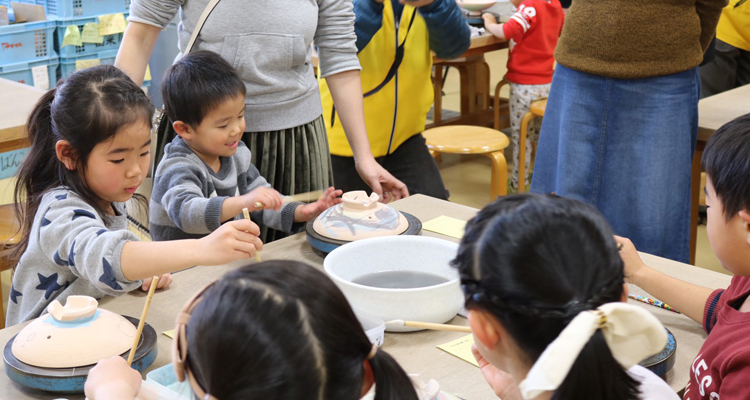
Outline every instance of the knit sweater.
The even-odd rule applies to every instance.
[[[41,316],[52,301],[57,300],[64,304],[69,295],[85,295],[99,299],[106,295],[120,295],[141,287],[142,281],[131,281],[124,277],[120,263],[122,248],[126,242],[139,240],[135,234],[128,230],[124,203],[112,204],[118,215],[111,217],[106,221],[102,220],[96,210],[70,190],[61,187],[50,191],[43,196],[30,231],[28,247],[21,257],[15,270],[6,319],[6,327]]]
[[[215,172],[199,158],[181,137],[177,136],[165,148],[164,158],[159,165],[155,176],[149,211],[150,233],[155,241],[197,238],[203,237],[215,230],[225,221],[221,221],[222,205],[227,197],[243,195],[259,187],[271,187],[251,162],[251,153],[243,142],[239,141],[236,153],[230,157],[220,157],[221,167],[219,171]],[[250,217],[257,223],[262,223],[269,227],[291,233],[299,229],[302,224],[295,224],[293,220],[295,208],[303,203],[287,202],[280,211],[268,210],[252,212]],[[241,214],[233,219],[243,218]]]
[[[582,72],[614,78],[632,79],[667,75],[688,70],[699,65],[713,36],[723,7],[727,4],[727,0],[668,0],[664,1],[642,0],[574,0],[566,16],[565,24],[555,52],[557,62],[569,68]]]

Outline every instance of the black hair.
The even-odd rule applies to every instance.
[[[19,170],[14,193],[15,204],[24,204],[16,210],[23,234],[11,257],[16,261],[27,248],[32,225],[42,197],[48,190],[64,185],[93,207],[104,220],[109,220],[100,204],[100,197],[89,188],[85,179],[88,157],[98,144],[112,139],[121,128],[138,122],[150,129],[154,108],[147,95],[123,72],[111,65],[102,65],[75,72],[67,80],[59,82],[57,87],[44,94],[35,106],[27,121],[28,136],[31,146]],[[74,151],[76,169],[68,170],[57,157],[55,146],[59,140],[67,140]]]
[[[364,363],[372,349],[372,345],[342,292],[323,272],[303,263],[292,261],[271,261],[240,268],[228,274],[209,288],[193,311],[187,329],[188,352],[186,362],[205,391],[215,397],[224,400],[243,399],[274,399],[297,400],[306,399],[355,400],[360,398],[364,373]],[[375,400],[417,400],[417,395],[410,379],[393,358],[381,349],[370,361],[376,385]]]
[[[624,274],[623,265],[610,227],[595,208],[575,200],[532,194],[523,194],[499,199],[481,210],[468,224],[453,265],[459,269],[466,300],[466,309],[481,309],[497,318],[532,364],[578,313],[607,303],[620,301],[623,291]],[[597,331],[582,350],[564,381],[551,398],[557,400],[587,399],[592,400],[634,400],[638,398],[638,384],[613,357],[601,331]]]
[[[226,101],[240,95],[245,96],[246,87],[234,68],[218,54],[206,50],[190,52],[170,67],[165,74],[162,86],[162,94],[165,111],[171,122],[180,121],[191,126],[198,127],[207,114],[218,107]]]
[[[731,219],[739,212],[743,210],[750,210],[750,114],[746,114],[731,121],[722,126],[712,135],[703,153],[702,164],[705,171],[712,184],[717,197],[723,207],[724,215],[727,221]]]

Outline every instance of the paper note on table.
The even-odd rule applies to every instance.
[[[126,27],[126,21],[124,16],[121,12],[117,14],[101,15],[97,18],[99,18],[99,35],[102,36],[110,35],[124,32]]]
[[[471,347],[474,343],[473,335],[468,335],[451,342],[438,346],[438,348],[450,354],[479,367],[479,366],[471,351]]]
[[[101,59],[85,59],[83,60],[76,60],[76,71],[95,66],[97,66],[101,65]]]
[[[163,332],[164,335],[170,338],[174,338],[175,330],[173,329],[174,330],[170,330]]]
[[[66,29],[63,40],[62,47],[70,45],[78,46],[82,46],[81,34],[77,25],[69,25]]]
[[[463,237],[466,224],[466,221],[465,221],[443,215],[439,217],[423,223],[423,229],[444,235],[453,237],[459,239]]]
[[[46,65],[38,66],[32,68],[33,87],[39,88],[43,90],[49,90],[49,81],[48,66]]]
[[[94,43],[101,44],[104,42],[104,38],[99,33],[99,23],[85,23],[81,35],[81,41],[84,43]]]

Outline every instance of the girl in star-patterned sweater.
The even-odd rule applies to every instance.
[[[99,66],[77,72],[56,88],[43,95],[31,114],[27,124],[31,148],[20,169],[15,192],[23,234],[11,257],[19,262],[15,269],[6,320],[8,326],[39,317],[53,300],[63,302],[70,295],[86,295],[98,298],[108,295],[116,296],[138,288],[147,290],[153,275],[160,276],[159,287],[167,287],[171,281],[169,273],[196,265],[219,265],[238,259],[252,257],[261,246],[258,227],[248,220],[231,221],[202,239],[165,242],[141,242],[127,227],[125,202],[139,196],[134,193],[144,179],[150,163],[150,123],[154,108],[145,93],[123,73],[113,66]]]

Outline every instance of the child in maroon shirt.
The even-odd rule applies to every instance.
[[[747,383],[750,376],[750,304],[746,300],[750,292],[750,162],[750,113],[732,121],[721,127],[711,138],[704,152],[702,162],[707,175],[706,198],[708,218],[707,231],[711,246],[723,266],[735,275],[727,289],[714,290],[691,284],[656,271],[642,263],[629,239],[617,238],[623,245],[622,256],[625,262],[626,281],[636,285],[669,304],[702,325],[709,334],[699,354],[691,366],[689,383],[685,390],[684,399],[689,400],[726,400],[750,398],[750,387]]]
[[[563,26],[564,13],[559,0],[509,0],[518,10],[505,24],[498,24],[493,15],[487,13],[483,15],[486,30],[500,39],[510,41],[507,66],[508,72],[504,79],[509,82],[510,90],[509,98],[512,139],[514,143],[513,166],[509,187],[512,192],[517,191],[521,185],[528,185],[528,174],[531,158],[531,143],[541,125],[532,120],[529,124],[526,140],[526,154],[525,158],[526,172],[525,177],[519,177],[519,148],[521,119],[528,112],[531,102],[548,97],[552,81],[554,64],[554,51]]]

